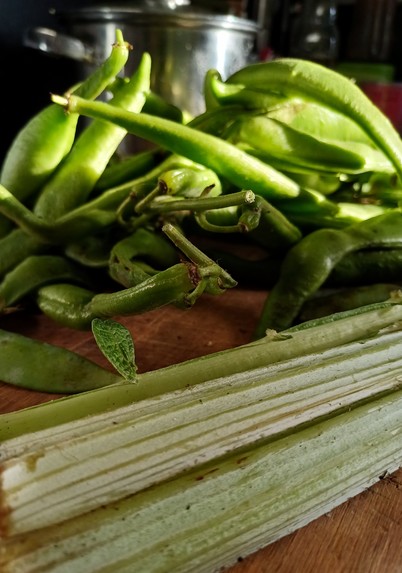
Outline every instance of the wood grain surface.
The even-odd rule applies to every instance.
[[[380,480],[377,484],[308,525],[249,556],[239,556],[239,562],[226,571],[235,573],[402,573],[402,469]],[[134,317],[118,319],[129,328],[135,341],[137,362],[140,371],[146,371],[247,342],[250,338],[265,298],[265,293],[257,290],[234,289],[220,297],[203,296],[191,310],[185,311],[169,307]],[[0,317],[0,328],[19,332],[31,337],[68,348],[108,367],[105,360],[93,340],[91,333],[70,330],[59,326],[42,316],[25,312]],[[22,390],[0,383],[0,412],[8,412],[56,398],[58,395]]]

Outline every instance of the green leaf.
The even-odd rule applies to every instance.
[[[135,382],[137,379],[137,367],[135,363],[135,353],[133,341],[130,333],[127,328],[115,321],[108,319],[103,319],[95,318],[92,322],[92,331],[96,342],[99,348],[104,355],[119,373],[129,382]]]

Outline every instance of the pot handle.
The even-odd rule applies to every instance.
[[[56,31],[52,29],[43,27],[28,28],[23,35],[23,45],[55,56],[61,56],[87,63],[92,64],[96,63],[95,50],[91,45],[85,43],[79,39]]]

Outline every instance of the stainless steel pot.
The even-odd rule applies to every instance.
[[[121,29],[126,40],[134,46],[125,72],[127,76],[134,70],[143,51],[149,52],[152,58],[152,87],[155,92],[191,115],[196,115],[204,111],[203,83],[206,70],[213,68],[219,71],[224,78],[253,61],[259,27],[257,22],[231,15],[205,13],[201,10],[195,10],[184,1],[177,3],[145,0],[120,7],[93,6],[55,13],[56,23],[55,29],[35,28],[28,30],[24,40],[25,45],[56,55],[75,59],[80,62],[77,81],[86,76],[91,69],[109,55],[116,28]],[[169,8],[173,3],[174,9]]]

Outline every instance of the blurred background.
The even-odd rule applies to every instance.
[[[0,62],[2,73],[1,106],[3,115],[0,153],[2,157],[19,128],[38,110],[49,103],[49,92],[61,93],[76,82],[83,70],[83,64],[63,55],[52,54],[50,49],[32,44],[32,33],[38,28],[47,28],[65,33],[77,32],[91,43],[99,41],[96,36],[98,28],[106,26],[105,13],[97,8],[110,8],[107,25],[120,8],[138,11],[157,12],[163,9],[181,16],[190,13],[207,15],[204,24],[209,30],[217,26],[217,33],[223,35],[227,25],[226,18],[235,19],[247,36],[244,46],[246,61],[268,60],[280,56],[303,57],[321,62],[355,78],[373,99],[389,113],[398,129],[402,129],[402,51],[398,37],[402,22],[402,0],[333,0],[322,2],[306,0],[142,0],[99,2],[80,0],[0,0],[2,15],[0,23]],[[224,50],[231,51],[234,45],[229,42],[215,51],[213,66],[218,69]],[[209,49],[204,40],[201,49],[205,54]],[[87,9],[91,10],[83,20],[80,15]],[[137,18],[139,30],[142,21]],[[152,30],[148,38],[157,33]],[[238,65],[244,64],[239,58]]]

